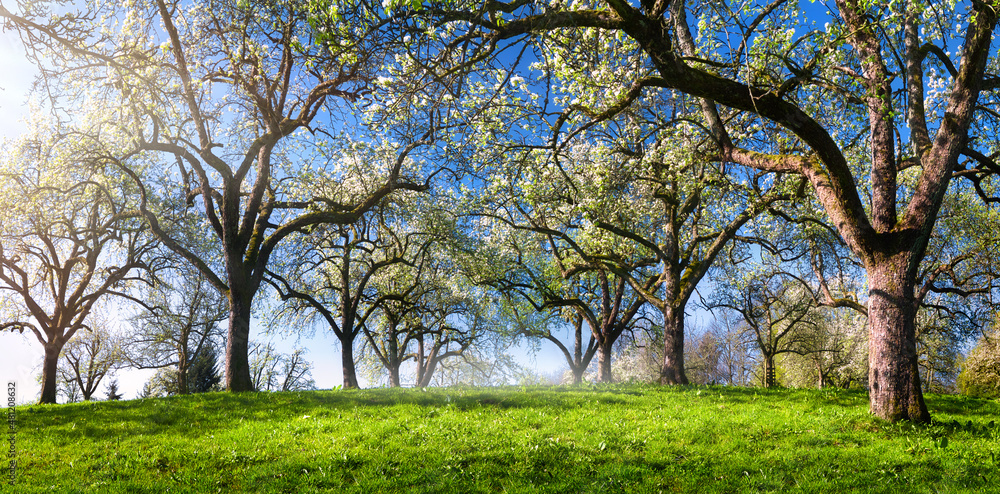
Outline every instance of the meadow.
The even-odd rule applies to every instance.
[[[1000,489],[1000,402],[947,395],[926,395],[935,422],[929,425],[891,424],[869,416],[867,396],[859,391],[766,389],[701,386],[679,387],[623,384],[605,386],[336,390],[282,393],[214,393],[154,399],[17,407],[17,480],[12,492],[599,492],[995,492]]]

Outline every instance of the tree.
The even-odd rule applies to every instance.
[[[716,371],[719,378],[719,382],[734,386],[750,386],[753,373],[759,366],[759,357],[754,339],[743,323],[742,319],[738,313],[729,310],[721,309],[713,311],[713,320],[708,324],[707,332],[712,334],[717,346],[719,354],[718,367]]]
[[[956,381],[959,371],[960,346],[965,339],[960,329],[952,325],[952,321],[934,316],[926,311],[922,311],[918,314],[917,347],[918,367],[924,392],[943,393],[954,393],[956,389]]]
[[[716,335],[710,331],[705,331],[687,340],[687,348],[685,348],[686,374],[690,375],[690,383],[695,384],[720,384],[723,380],[719,372],[722,349]]]
[[[107,111],[118,112],[118,124],[103,131],[120,134],[133,148],[105,156],[139,187],[140,209],[158,240],[197,269],[227,300],[229,319],[226,354],[226,388],[232,391],[252,391],[249,358],[250,318],[254,301],[276,249],[288,235],[321,224],[351,224],[395,189],[424,190],[427,184],[405,178],[407,156],[430,135],[424,131],[398,146],[394,159],[349,194],[330,196],[311,182],[319,175],[337,183],[346,163],[329,160],[323,153],[349,117],[334,101],[360,101],[370,90],[384,57],[391,58],[392,42],[399,39],[388,27],[381,4],[360,1],[321,8],[302,3],[225,1],[189,4],[160,0],[153,4],[105,3],[58,9],[48,4],[25,5],[19,15],[0,7],[0,16],[19,31],[55,97],[66,103],[96,97]],[[181,232],[194,226],[213,241],[212,258],[202,257]]]
[[[394,265],[412,262],[428,244],[422,240],[424,233],[409,230],[406,224],[406,215],[385,201],[350,225],[329,225],[314,229],[311,235],[299,237],[301,247],[299,256],[292,265],[269,272],[268,281],[286,304],[287,315],[293,318],[297,316],[307,323],[319,319],[333,332],[340,342],[344,388],[355,388],[359,387],[354,350],[356,340],[380,306],[383,298],[374,291],[373,281]]]
[[[397,264],[386,270],[374,284],[379,304],[373,322],[364,326],[365,342],[364,350],[388,375],[388,386],[397,387],[401,385],[401,366],[410,360],[415,365],[414,385],[418,387],[429,386],[438,367],[448,359],[460,358],[473,346],[482,344],[482,340],[501,336],[497,327],[496,301],[488,294],[471,286],[444,249],[432,248],[418,253],[420,260],[410,264]]]
[[[548,216],[538,215],[523,226],[503,217],[493,216],[504,233],[492,232],[488,238],[502,243],[487,247],[502,256],[492,268],[478,272],[479,282],[494,287],[508,297],[518,297],[537,313],[547,312],[568,322],[571,326],[572,348],[561,340],[559,328],[549,324],[526,325],[520,329],[522,335],[533,338],[542,338],[555,344],[563,354],[574,377],[574,384],[579,384],[595,355],[598,359],[598,380],[612,382],[612,362],[614,345],[621,335],[630,330],[642,314],[646,301],[633,290],[625,278],[607,270],[597,259],[610,254],[605,242],[588,242],[587,233],[579,234],[571,221],[562,228],[552,228]],[[622,254],[618,265],[626,263]],[[643,264],[647,260],[639,259],[636,263]]]
[[[520,32],[531,39],[526,45],[504,44],[505,32],[485,34],[487,47],[469,48],[467,69],[471,74],[463,105],[480,107],[481,114],[465,138],[485,146],[467,162],[482,163],[476,170],[486,183],[470,193],[486,198],[477,210],[542,235],[553,235],[584,261],[564,263],[570,274],[584,262],[613,272],[662,314],[665,347],[660,382],[684,384],[684,312],[698,285],[728,245],[738,239],[745,224],[778,203],[803,194],[806,180],[739,167],[710,153],[718,137],[709,123],[715,113],[700,107],[696,100],[663,92],[645,94],[628,79],[642,63],[634,44],[596,31],[578,35],[565,34],[568,29],[555,35]],[[465,25],[473,38],[497,25],[477,26],[476,14],[442,11],[437,4],[425,7],[432,17],[443,17],[451,27]],[[607,332],[597,331],[603,356],[614,342]],[[507,15],[529,12],[538,6],[511,4]],[[442,49],[457,58],[461,50],[445,41]],[[539,75],[525,80],[525,72]],[[751,122],[729,122],[737,126]]]
[[[74,403],[80,401],[80,392],[78,383],[75,381],[71,381],[58,391],[66,397],[66,403]]]
[[[311,376],[312,364],[304,359],[305,349],[296,349],[290,354],[279,353],[272,344],[263,345],[255,345],[251,352],[251,359],[252,375],[255,388],[262,391],[294,391],[315,389],[315,383]]]
[[[214,342],[209,343],[198,347],[194,354],[186,378],[182,380],[180,376],[180,370],[177,371],[176,389],[182,394],[191,393],[202,393],[219,390],[222,378],[219,373],[217,352]],[[187,386],[182,388],[182,381]]]
[[[632,331],[618,341],[616,354],[613,364],[613,372],[617,379],[623,381],[656,382],[660,374],[662,363],[662,354],[664,346],[661,341],[663,332],[654,325],[639,331]]]
[[[118,379],[116,378],[111,380],[108,384],[107,389],[108,387],[106,401],[119,401],[124,396],[119,394],[118,383]]]
[[[133,367],[141,369],[161,369],[174,366],[174,371],[169,374],[175,384],[171,385],[172,393],[182,394],[207,391],[206,386],[194,383],[192,372],[199,359],[204,357],[207,351],[213,352],[211,365],[215,365],[214,358],[214,345],[221,340],[223,333],[218,325],[228,317],[224,301],[202,275],[189,269],[174,270],[174,276],[147,290],[141,302],[142,312],[132,318],[133,330],[126,339],[125,357]]]
[[[995,398],[1000,397],[1000,336],[994,325],[994,329],[983,334],[977,343],[970,351],[962,363],[960,372],[958,376],[958,388],[963,394],[988,398]]]
[[[776,272],[764,270],[744,272],[742,278],[734,279],[727,292],[719,295],[720,300],[713,304],[711,308],[724,308],[740,314],[760,354],[763,367],[760,377],[761,385],[768,388],[777,385],[775,364],[778,356],[787,353],[796,353],[802,355],[818,350],[810,346],[817,328],[813,300],[809,293],[795,280],[791,280]]]
[[[815,31],[808,22],[825,19],[822,11],[802,13],[796,2],[777,1],[734,11],[723,5],[693,11],[700,19],[694,53],[684,47],[690,29],[686,2],[650,1],[638,5],[616,0],[592,4],[555,6],[498,2],[476,14],[449,5],[427,8],[428,14],[456,21],[457,38],[482,40],[469,50],[466,60],[482,60],[508,40],[568,36],[579,40],[594,33],[635,45],[643,61],[632,66],[627,83],[615,88],[620,96],[606,106],[612,110],[628,106],[630,96],[645,91],[676,90],[699,98],[709,115],[718,159],[762,170],[801,175],[808,180],[828,219],[864,267],[868,284],[870,409],[875,415],[888,420],[930,421],[921,392],[915,350],[915,316],[924,289],[915,282],[946,191],[955,175],[965,177],[988,200],[992,185],[989,177],[1000,168],[990,156],[993,117],[979,100],[990,101],[999,80],[986,73],[998,11],[993,2],[970,2],[963,8],[917,2],[883,4],[838,0],[826,33]],[[731,114],[759,115],[758,125],[738,128],[727,125]],[[947,47],[957,45],[958,66],[953,63]],[[942,82],[938,71],[950,73],[951,78]]]
[[[96,329],[88,321],[97,303],[112,296],[129,297],[125,290],[130,283],[139,282],[139,272],[156,272],[152,240],[146,233],[140,214],[127,199],[131,193],[130,185],[111,174],[94,160],[95,143],[65,129],[40,127],[9,145],[0,165],[0,295],[4,323],[0,324],[0,330],[30,330],[45,349],[40,403],[56,403],[59,355],[78,331]],[[94,390],[88,388],[84,393],[88,399]]]
[[[87,329],[81,334],[71,340],[63,347],[57,369],[58,378],[61,386],[68,389],[72,382],[72,388],[80,391],[83,401],[89,401],[96,392],[101,382],[108,373],[121,366],[123,362],[121,344],[118,338],[114,337],[102,322]]]
[[[801,342],[802,354],[791,353],[786,355],[781,363],[789,386],[803,387],[814,386],[821,389],[830,386],[848,388],[855,384],[863,387],[867,380],[867,335],[864,330],[865,318],[863,314],[857,311],[841,309],[817,309],[817,313],[813,315],[816,326]]]

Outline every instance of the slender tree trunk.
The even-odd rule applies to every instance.
[[[388,352],[387,359],[389,362],[389,386],[395,388],[401,386],[400,379],[400,361],[397,336],[395,331],[389,331]]]
[[[340,289],[342,317],[340,326],[341,332],[340,339],[342,351],[343,389],[355,389],[359,388],[353,351],[355,332],[355,324],[357,307],[354,303],[351,291],[352,286],[350,273],[351,259],[351,250],[348,237],[344,237],[345,243],[345,248],[343,256],[344,261],[341,267],[341,284]]]
[[[178,388],[177,392],[181,395],[185,395],[190,393],[190,390],[188,382],[188,367],[182,360],[178,367],[178,371],[177,384]]]
[[[437,365],[440,359],[438,357],[442,346],[436,342],[431,348],[425,357],[424,352],[424,348],[421,346],[421,360],[420,367],[423,371],[421,376],[420,387],[424,387],[429,386]]]
[[[40,404],[53,404],[57,403],[57,369],[59,356],[63,345],[56,343],[51,343],[44,346],[45,352],[43,366],[41,395],[39,401]]]
[[[922,395],[916,353],[915,321],[916,311],[913,276],[906,269],[909,252],[904,252],[891,257],[883,258],[867,269],[869,288],[869,374],[870,410],[874,415],[889,421],[909,420],[915,422],[929,422],[930,416]]]
[[[571,367],[571,371],[573,375],[573,384],[576,385],[582,384],[582,378],[586,368],[583,364],[583,317],[578,314],[575,320],[573,365]]]
[[[177,393],[182,395],[189,394],[188,379],[188,355],[186,350],[187,344],[186,337],[182,341],[182,346],[178,354],[178,371],[176,384],[178,388]]]
[[[417,381],[416,385],[419,387],[425,387],[424,382],[424,373],[425,369],[424,366],[425,348],[424,339],[422,334],[418,340],[417,367]]]
[[[422,376],[422,380],[419,387],[426,387],[430,385],[431,381],[433,375],[436,370],[437,360],[434,356],[430,356],[426,366],[426,370],[424,372]]]
[[[226,388],[232,392],[243,392],[254,391],[249,362],[249,341],[252,295],[240,294],[234,288],[230,292],[230,313],[229,328],[226,347]]]
[[[684,369],[684,317],[683,308],[677,309],[666,304],[662,310],[664,322],[664,355],[659,380],[660,384],[667,384],[672,385],[676,384],[685,385],[689,382]]]
[[[575,327],[574,342],[574,354],[573,356],[575,364],[579,367],[583,359],[583,331],[582,333],[583,320],[582,316],[577,316]],[[579,374],[582,381],[582,376],[583,370],[581,369]],[[576,373],[575,369],[573,373]]]

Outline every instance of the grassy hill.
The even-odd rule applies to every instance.
[[[866,394],[833,390],[771,390],[717,387],[661,387],[641,385],[581,387],[398,389],[238,394],[217,393],[160,399],[21,407],[17,408],[18,492],[489,492],[933,492],[1000,492],[1000,402],[936,395],[926,397],[936,423],[929,426],[891,425],[868,416]]]

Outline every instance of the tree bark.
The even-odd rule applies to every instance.
[[[678,310],[666,303],[662,310],[664,322],[664,353],[659,380],[660,384],[676,384],[685,385],[689,383],[684,370],[684,318],[683,309]]]
[[[764,363],[763,384],[765,388],[770,388],[775,387],[776,383],[775,362],[774,354],[766,354],[764,357]]]
[[[611,368],[612,356],[612,351],[613,341],[607,338],[599,344],[599,356],[598,360],[599,366],[599,373],[598,378],[600,382],[607,383],[613,382],[612,367]]]
[[[582,365],[583,359],[583,334],[582,330],[583,320],[583,316],[578,316],[576,320],[574,338],[574,351],[573,360],[571,364],[571,371],[573,375],[573,384],[576,385],[582,384],[582,378],[587,366]]]
[[[57,375],[58,359],[63,345],[56,343],[51,343],[44,346],[45,353],[43,363],[42,386],[39,404],[53,404],[57,403]]]
[[[355,389],[359,388],[358,380],[356,374],[356,370],[353,351],[353,338],[345,331],[340,339],[341,346],[343,377],[343,389]]]
[[[187,353],[183,351],[179,355],[178,365],[177,386],[178,388],[177,393],[181,395],[185,395],[190,393],[188,382],[188,370]]]
[[[401,387],[399,366],[397,361],[393,364],[395,365],[391,365],[389,371],[389,386],[395,388]]]
[[[431,384],[431,380],[436,369],[438,359],[433,356],[429,356],[426,365],[424,372],[422,373],[420,387],[426,387]]]
[[[893,256],[875,260],[875,264],[868,267],[869,297],[869,376],[870,410],[874,415],[889,421],[909,420],[915,422],[930,422],[930,416],[921,392],[915,341],[915,324],[916,308],[914,288],[914,277],[907,268],[910,252],[904,251]]]
[[[400,376],[400,368],[401,362],[398,342],[397,337],[398,333],[395,330],[395,324],[392,331],[388,331],[387,352],[386,357],[388,361],[389,381],[389,386],[394,388],[401,387]]]
[[[249,361],[249,339],[252,295],[243,296],[235,290],[230,290],[230,317],[228,334],[226,346],[226,388],[233,392],[246,392],[255,390],[251,376]]]

